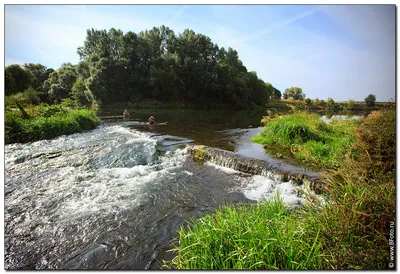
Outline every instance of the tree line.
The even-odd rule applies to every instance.
[[[104,30],[88,29],[84,44],[76,50],[80,58],[79,64],[64,63],[57,71],[39,64],[11,65],[5,68],[5,94],[10,95],[25,91],[25,95],[34,102],[59,103],[66,101],[78,106],[102,105],[123,102],[133,103],[148,100],[160,101],[175,104],[185,104],[203,107],[219,105],[225,105],[235,108],[251,108],[265,105],[270,100],[286,99],[303,101],[307,104],[311,102],[299,87],[287,88],[283,94],[271,84],[260,79],[254,71],[248,71],[239,58],[238,52],[231,48],[226,49],[213,43],[208,36],[196,33],[192,30],[188,29],[177,35],[169,27],[161,26],[137,33],[130,31],[126,33],[116,29]],[[365,100],[368,105],[373,105],[376,97],[371,94]]]
[[[56,71],[39,64],[25,64],[22,68],[17,65],[6,66],[6,96],[31,88],[41,95],[46,102],[58,103],[67,99],[73,101],[82,106],[89,106],[94,102],[98,104],[107,104],[121,102],[139,102],[145,100],[153,100],[171,103],[188,104],[200,106],[215,105],[227,105],[238,108],[248,108],[256,106],[264,106],[268,100],[276,100],[281,98],[281,92],[270,84],[260,79],[255,72],[247,70],[240,59],[237,51],[231,48],[226,49],[212,42],[210,38],[205,35],[196,33],[192,30],[188,29],[177,35],[169,27],[161,26],[137,34],[130,31],[124,34],[121,30],[112,28],[108,31],[104,30],[88,29],[86,38],[82,46],[77,49],[81,61],[76,66],[66,62]]]

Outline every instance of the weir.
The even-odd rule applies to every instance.
[[[208,161],[214,164],[236,170],[245,173],[253,175],[259,175],[284,182],[292,181],[290,182],[300,185],[307,181],[312,189],[317,192],[321,192],[321,176],[319,173],[311,171],[306,171],[292,166],[273,163],[269,163],[268,161],[248,157],[229,151],[202,145],[190,145],[188,151],[195,161]]]

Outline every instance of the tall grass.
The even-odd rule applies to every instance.
[[[312,114],[304,112],[298,112],[282,117],[276,117],[267,122],[263,131],[252,139],[255,142],[263,144],[267,146],[279,146],[283,148],[290,149],[295,157],[306,162],[316,165],[331,168],[335,168],[339,167],[344,156],[355,140],[354,133],[354,129],[360,122],[355,120],[349,121],[336,121],[331,124],[327,124],[319,119],[319,114]]]
[[[59,107],[60,106],[41,106],[35,107],[31,106],[27,108],[32,118],[28,119],[23,118],[19,110],[8,110],[5,114],[5,143],[29,142],[44,139],[50,139],[62,135],[75,133],[94,128],[99,124],[99,120],[93,111],[88,109],[77,109],[73,110]]]
[[[249,205],[222,207],[212,215],[207,215],[196,221],[192,221],[191,226],[182,226],[179,231],[179,245],[174,250],[177,255],[171,262],[166,263],[165,268],[186,269],[322,269],[323,256],[320,250],[321,243],[318,229],[311,228],[302,216],[287,209],[281,199],[277,198],[272,200],[261,203]]]

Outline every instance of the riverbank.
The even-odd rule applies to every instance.
[[[322,111],[335,113],[340,112],[345,112],[349,113],[358,112],[367,112],[385,109],[385,108],[396,105],[392,102],[376,102],[374,106],[368,106],[362,101],[352,101],[349,106],[349,102],[335,102],[329,105],[326,101],[317,99],[311,100],[285,100],[280,100],[269,101],[266,105],[266,109],[289,110],[309,110],[318,112],[322,112]]]
[[[93,110],[89,109],[71,109],[56,105],[44,105],[37,105],[39,106],[29,105],[25,107],[20,106],[19,108],[7,108],[5,112],[5,144],[16,143],[22,143],[35,141],[45,139],[51,139],[61,135],[76,133],[95,128],[100,122]]]
[[[290,150],[293,157],[310,164],[325,168],[338,168],[343,162],[343,158],[355,140],[354,131],[356,127],[360,125],[361,121],[357,120],[334,120],[328,124],[322,121],[319,115],[305,112],[297,112],[291,115],[271,117],[264,117],[265,127],[262,132],[251,139],[255,142],[264,145],[266,149],[271,147],[276,150],[278,146],[284,150]]]
[[[389,244],[389,232],[395,221],[395,163],[396,155],[395,142],[396,117],[395,109],[391,108],[372,113],[356,126],[352,125],[347,129],[354,128],[354,140],[342,159],[342,164],[336,169],[325,173],[327,179],[324,205],[308,196],[310,202],[306,207],[295,211],[286,207],[282,208],[279,200],[249,206],[221,208],[212,215],[207,215],[197,221],[192,221],[190,225],[181,227],[174,252],[177,256],[170,262],[165,262],[166,267],[181,269],[343,269],[364,269],[373,270],[390,269]],[[305,137],[312,135],[312,131],[302,130],[295,137]],[[317,123],[313,125],[308,124],[309,128],[322,124]]]

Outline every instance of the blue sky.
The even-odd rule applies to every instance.
[[[83,45],[87,28],[108,29],[112,27],[126,31],[137,32],[164,24],[174,30],[177,34],[188,28],[208,36],[221,47],[237,49],[240,58],[249,71],[256,71],[261,79],[272,84],[283,92],[287,87],[296,86],[303,88],[303,92],[310,98],[326,99],[330,97],[337,101],[362,100],[370,93],[375,94],[378,101],[387,101],[395,97],[395,5],[192,5],[23,5],[5,5],[5,65],[29,63],[40,63],[56,69],[64,62],[78,63],[80,59],[76,52],[78,46]]]

